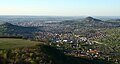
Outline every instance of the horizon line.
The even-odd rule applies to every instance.
[[[61,17],[59,16],[63,17],[61,16],[72,17],[89,17],[89,16],[93,17],[97,17],[97,15],[0,15],[1,16],[57,16]],[[114,16],[116,15],[111,16],[113,15],[108,16],[106,15],[98,15],[98,17],[103,17],[101,16],[108,17],[120,17],[118,15]]]

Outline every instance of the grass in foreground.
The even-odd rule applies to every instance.
[[[29,40],[17,39],[4,38],[0,38],[0,49],[8,49],[22,47],[29,47],[34,46],[41,43],[42,42],[31,41]]]

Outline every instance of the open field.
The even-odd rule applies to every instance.
[[[21,47],[28,47],[36,45],[42,43],[40,42],[30,41],[30,40],[16,39],[4,38],[0,38],[0,49],[7,49]]]

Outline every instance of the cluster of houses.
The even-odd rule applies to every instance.
[[[64,53],[68,55],[72,55],[76,57],[82,57],[97,58],[101,58],[102,57],[104,59],[108,59],[109,60],[110,59],[109,56],[104,56],[104,53],[103,52],[96,49],[88,49],[90,48],[82,50],[78,50],[76,49],[81,47],[81,45],[87,45],[91,46],[89,45],[102,44],[96,41],[93,41],[89,40],[89,38],[78,35],[72,34],[73,33],[61,34],[46,32],[40,32],[38,33],[35,34],[36,38],[36,40],[49,40],[49,45],[54,46],[56,46],[58,49],[63,50],[64,50]],[[103,34],[99,33],[97,33],[97,36],[103,36],[101,35],[105,36]],[[74,50],[70,50],[68,48],[70,48]],[[66,46],[67,44],[67,47]]]
[[[38,40],[49,40],[53,43],[62,43],[60,42],[69,43],[74,43],[85,42],[89,40],[87,39],[89,38],[78,35],[75,35],[71,33],[65,34],[59,34],[47,32],[37,32],[39,33],[35,33],[35,39]]]
[[[75,50],[71,51],[65,51],[64,53],[68,55],[72,55],[76,57],[83,57],[96,58],[100,57],[101,53],[100,51],[92,49],[88,49],[90,50],[82,51]]]

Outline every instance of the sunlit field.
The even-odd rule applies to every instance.
[[[27,47],[34,46],[41,43],[42,42],[37,42],[28,40],[18,39],[14,39],[4,38],[0,38],[0,49],[7,49],[21,47]]]

